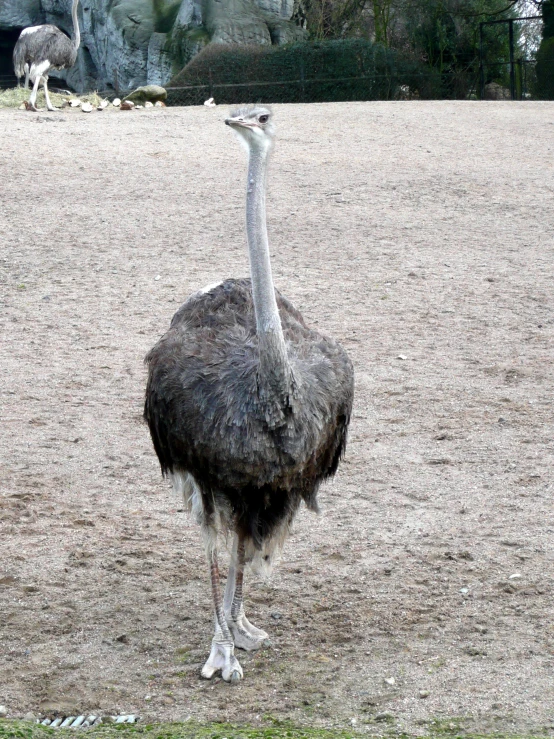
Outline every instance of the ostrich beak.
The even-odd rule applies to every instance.
[[[252,128],[257,124],[253,123],[250,123],[238,118],[225,118],[225,124],[232,127],[237,127]]]

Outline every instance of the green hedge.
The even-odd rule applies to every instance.
[[[427,67],[405,58],[396,52],[363,39],[346,39],[314,43],[297,43],[285,46],[256,46],[209,44],[168,84],[170,88],[206,87],[219,103],[237,103],[249,101],[266,102],[313,102],[363,100],[392,100],[409,88],[410,94],[425,98],[438,96],[441,78]]]

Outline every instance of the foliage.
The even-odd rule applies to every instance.
[[[193,59],[170,83],[170,87],[206,85],[219,102],[308,102],[391,99],[396,97],[401,86],[408,86],[424,97],[432,96],[431,90],[433,78],[421,65],[384,46],[358,38],[309,43],[305,42],[278,47],[211,44]]]
[[[342,38],[356,35],[372,38],[378,43],[412,57],[414,61],[423,63],[439,77],[438,94],[442,97],[465,98],[476,87],[479,73],[479,25],[482,21],[515,17],[520,10],[516,0],[298,0],[311,38],[316,39]],[[508,27],[501,25],[491,25],[484,28],[484,50],[487,58],[490,80],[507,84],[507,61],[509,57]],[[526,0],[538,4],[542,0]],[[518,24],[514,28],[517,37]],[[516,37],[516,45],[521,40]]]
[[[463,98],[476,86],[479,72],[479,49],[480,41],[479,24],[483,21],[511,17],[514,13],[513,8],[506,9],[506,0],[422,0],[406,8],[406,23],[408,42],[414,54],[421,56],[429,66],[437,70],[443,81],[444,91],[448,97]],[[484,53],[488,71],[486,82],[494,81],[504,85],[509,55],[509,39],[506,25],[501,24],[484,26]]]
[[[154,28],[155,32],[164,33],[169,33],[174,24],[181,4],[181,0],[175,0],[166,5],[165,0],[153,0],[154,18]]]
[[[536,75],[537,77],[537,95],[542,98],[547,99],[554,99],[554,0],[547,0],[543,5],[543,16],[544,20],[543,33],[543,37],[537,55]]]

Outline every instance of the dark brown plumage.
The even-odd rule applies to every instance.
[[[229,279],[206,294],[193,295],[174,316],[170,329],[146,357],[150,369],[144,411],[163,473],[179,470],[190,473],[199,485],[205,510],[211,512],[215,506],[230,512],[232,527],[251,539],[257,548],[285,520],[292,516],[303,499],[310,508],[316,509],[316,493],[321,482],[335,472],[344,449],[353,396],[353,372],[350,360],[340,345],[308,328],[299,312],[277,291],[277,300],[293,378],[291,393],[281,421],[272,429],[267,422],[268,402],[260,397],[258,383],[258,346],[250,280]]]

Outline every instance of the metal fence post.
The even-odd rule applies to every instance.
[[[482,21],[479,25],[479,32],[480,36],[479,47],[479,78],[480,96],[480,100],[484,99],[485,78],[484,73],[483,50],[483,28],[484,24]]]
[[[516,100],[515,77],[514,48],[513,20],[514,19],[508,19],[509,31],[509,41],[510,85],[510,92],[512,101]]]

